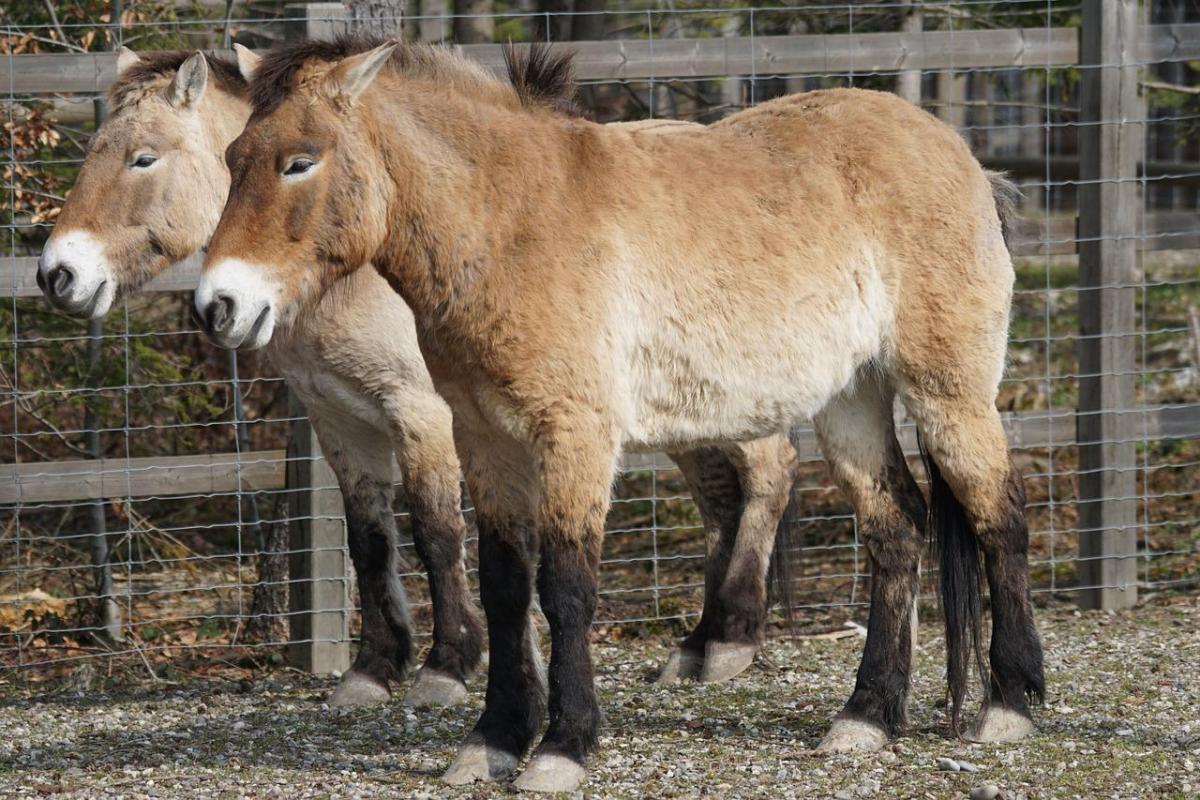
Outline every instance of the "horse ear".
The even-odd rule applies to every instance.
[[[182,63],[172,81],[166,90],[166,97],[171,104],[177,108],[186,108],[193,107],[199,101],[205,90],[208,80],[208,65],[204,54],[198,51]]]
[[[235,43],[233,46],[236,56],[239,71],[243,79],[248,83],[252,82],[253,78],[261,63],[261,58],[248,48],[240,44]]]
[[[117,62],[117,76],[121,77],[131,68],[141,61],[140,57],[133,51],[127,47],[123,46],[119,50]]]
[[[331,77],[336,94],[348,105],[352,105],[369,85],[390,58],[399,42],[388,42],[367,52],[343,59],[333,71]]]

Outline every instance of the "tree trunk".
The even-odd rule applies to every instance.
[[[577,15],[571,18],[571,41],[599,41],[605,38],[606,32],[607,14],[590,12],[603,12],[607,5],[606,0],[575,0],[574,9]]]
[[[349,24],[351,33],[388,37],[400,37],[403,32],[403,21],[405,10],[405,0],[343,0],[349,12]]]
[[[459,44],[491,43],[494,38],[494,19],[491,15],[494,10],[494,0],[455,0],[454,6],[453,35],[454,41]]]
[[[568,12],[572,10],[572,0],[537,0],[536,7],[539,16],[534,19],[533,24],[534,29],[533,36],[534,40],[553,42],[568,41],[571,37],[571,17]]]
[[[269,521],[262,523],[263,538],[257,563],[258,569],[257,580],[253,592],[250,616],[246,628],[246,639],[259,643],[283,643],[288,641],[288,631],[289,527],[284,504],[277,499]]]

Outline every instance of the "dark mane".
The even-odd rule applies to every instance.
[[[184,61],[197,51],[191,50],[173,51],[150,51],[139,53],[139,61],[118,78],[108,91],[110,104],[115,110],[127,103],[147,85],[165,77],[173,77]],[[235,62],[205,53],[210,75],[223,90],[239,96],[246,96],[249,87],[241,75]]]
[[[293,88],[295,74],[310,60],[335,62],[350,56],[365,52],[384,43],[384,37],[344,34],[330,40],[309,39],[283,44],[265,52],[253,78],[251,89],[251,104],[257,113],[266,113],[278,106]],[[402,58],[407,46],[400,45],[392,59]]]
[[[547,45],[534,45],[519,54],[512,45],[504,52],[509,84],[498,80],[448,47],[434,45],[401,43],[392,54],[391,65],[401,73],[415,77],[449,81],[462,89],[489,93],[499,89],[526,106],[539,105],[577,116],[580,112],[574,101],[575,88],[571,68],[572,53],[551,53]],[[250,99],[256,113],[268,113],[280,104],[294,88],[297,73],[310,61],[333,62],[374,49],[390,40],[378,36],[343,34],[331,40],[304,40],[284,44],[265,53],[252,81]]]
[[[551,46],[545,43],[533,43],[523,51],[518,51],[515,45],[510,42],[503,52],[508,79],[522,104],[527,106],[542,105],[571,116],[583,116],[585,112],[575,99],[577,90],[573,72],[573,51],[552,52]]]

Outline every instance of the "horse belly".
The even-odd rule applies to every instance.
[[[850,384],[863,365],[881,355],[889,311],[886,303],[863,303],[861,294],[798,314],[779,315],[768,325],[748,320],[745,325],[709,326],[702,318],[691,326],[656,319],[650,331],[633,344],[628,361],[628,401],[624,406],[624,427],[628,449],[655,449],[751,439],[783,432],[815,415],[837,394]]]

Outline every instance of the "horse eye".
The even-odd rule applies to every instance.
[[[285,175],[299,175],[307,172],[316,164],[313,160],[306,158],[297,158],[288,164],[283,173]]]
[[[159,159],[152,155],[141,155],[132,163],[132,167],[144,169],[153,165]]]

